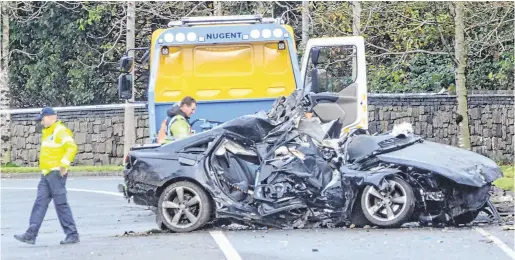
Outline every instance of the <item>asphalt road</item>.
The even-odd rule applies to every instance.
[[[513,230],[504,232],[500,226],[483,226],[472,228],[446,229],[412,228],[384,230],[380,229],[322,229],[300,230],[208,230],[184,234],[161,234],[146,236],[120,236],[129,231],[142,232],[156,228],[154,214],[146,209],[129,203],[117,194],[117,184],[122,182],[120,178],[75,178],[71,177],[67,183],[69,200],[81,237],[81,244],[62,246],[58,242],[65,237],[60,227],[52,202],[35,245],[22,244],[14,239],[12,235],[24,232],[28,225],[29,214],[36,194],[37,179],[1,179],[1,259],[156,259],[257,259],[400,259],[489,259],[510,259],[515,243]]]

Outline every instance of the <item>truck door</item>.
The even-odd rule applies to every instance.
[[[342,123],[343,131],[346,132],[353,128],[368,128],[367,99],[366,72],[364,40],[361,36],[353,36],[351,37],[323,38],[310,39],[307,43],[306,50],[302,59],[301,74],[303,78],[304,89],[303,94],[309,96],[313,106],[313,113],[324,123],[337,119]]]

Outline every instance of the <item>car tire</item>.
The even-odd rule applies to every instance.
[[[455,225],[464,225],[468,224],[472,222],[476,219],[479,214],[479,211],[475,210],[476,211],[470,211],[463,214],[457,216],[453,218],[452,222],[453,221]]]
[[[160,195],[158,203],[158,210],[159,218],[166,227],[173,232],[181,233],[194,231],[204,226],[209,220],[211,216],[212,203],[207,193],[200,187],[194,183],[187,181],[181,181],[169,185]]]
[[[377,189],[373,186],[368,186],[364,188],[361,197],[361,209],[366,219],[374,225],[381,227],[399,227],[410,219],[414,211],[416,200],[411,186],[400,177],[387,178],[390,186],[388,192],[384,195],[377,191]]]
[[[351,215],[350,224],[355,226],[358,227],[363,227],[371,224],[365,216],[362,209],[361,205],[357,199],[354,203],[353,208]],[[357,198],[361,198],[362,192],[360,192],[357,197]]]

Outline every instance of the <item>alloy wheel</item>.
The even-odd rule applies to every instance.
[[[187,228],[197,223],[200,217],[202,208],[202,203],[200,197],[198,193],[192,189],[188,187],[179,186],[174,188],[162,202],[161,206],[163,211],[163,215],[167,222],[174,227],[182,229]]]
[[[378,191],[375,187],[371,187],[367,192],[365,196],[365,205],[366,209],[371,216],[375,219],[379,221],[390,221],[395,219],[401,215],[406,208],[407,204],[407,194],[405,189],[399,183],[394,180],[388,180],[388,188],[384,191]]]

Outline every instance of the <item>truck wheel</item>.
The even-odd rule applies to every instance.
[[[361,207],[364,215],[371,223],[380,227],[398,227],[410,219],[415,207],[415,198],[411,186],[402,179],[398,177],[394,177],[387,180],[389,184],[388,189],[384,192],[380,192],[373,186],[367,186],[363,191],[361,198]]]
[[[172,184],[165,189],[160,196],[158,204],[158,214],[164,225],[173,232],[190,232],[198,229],[205,225],[209,220],[212,206],[208,196],[202,188],[192,182],[186,181],[182,181]]]

